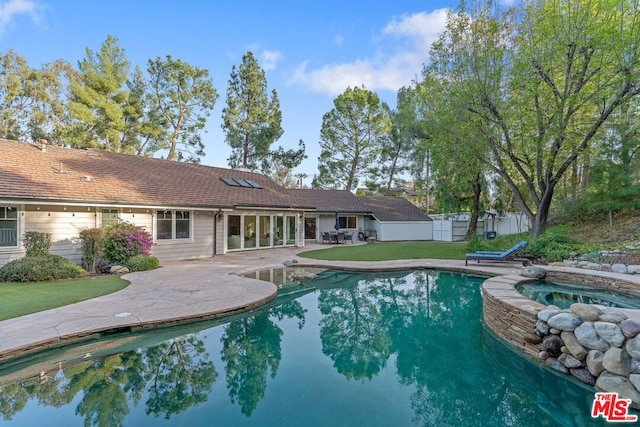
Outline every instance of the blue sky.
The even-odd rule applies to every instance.
[[[301,138],[306,143],[308,158],[294,172],[308,173],[307,185],[316,171],[322,116],[333,108],[333,100],[348,87],[364,85],[394,107],[397,89],[410,84],[419,75],[428,56],[429,47],[444,27],[446,8],[458,6],[457,0],[400,0],[392,1],[328,0],[311,2],[282,0],[261,1],[171,0],[136,1],[116,0],[0,0],[0,52],[13,49],[35,68],[46,62],[63,59],[75,65],[86,56],[86,47],[97,52],[108,35],[115,36],[132,64],[146,70],[147,60],[168,55],[209,71],[220,96],[203,135],[207,155],[202,160],[202,164],[226,167],[230,151],[220,126],[227,85],[232,66],[239,65],[246,51],[252,51],[266,73],[269,88],[278,91],[282,111],[284,135],[274,144],[294,149]]]

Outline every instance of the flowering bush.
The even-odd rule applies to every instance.
[[[109,227],[106,231],[106,235],[103,240],[104,257],[107,262],[124,264],[129,258],[139,255],[149,256],[153,240],[151,234],[142,228],[128,222],[124,222]]]

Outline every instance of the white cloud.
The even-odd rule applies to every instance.
[[[31,0],[10,0],[5,2],[0,3],[0,34],[4,33],[9,27],[18,15],[27,14],[31,16],[34,21],[39,21],[42,7],[33,1]]]
[[[351,62],[328,64],[312,70],[308,70],[308,61],[299,65],[289,83],[306,86],[313,91],[332,96],[342,93],[348,87],[358,87],[363,85],[368,89],[397,91],[400,87],[408,85],[421,73],[423,65],[428,59],[428,55],[431,45],[445,28],[447,9],[439,9],[429,13],[423,12],[392,19],[375,40],[376,52],[363,59],[356,59]]]
[[[264,50],[261,54],[262,67],[266,71],[272,70],[276,68],[277,62],[283,58],[283,56],[280,52],[276,51]]]

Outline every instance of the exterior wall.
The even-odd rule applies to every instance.
[[[379,222],[377,227],[377,239],[381,241],[416,241],[433,240],[433,223],[430,221],[408,221],[406,222]]]
[[[97,216],[95,208],[72,207],[56,206],[39,206],[27,205],[24,210],[24,232],[34,232],[49,233],[51,236],[51,253],[62,256],[80,265],[82,259],[81,242],[79,236],[80,230],[96,227]]]
[[[81,243],[79,234],[82,230],[101,226],[101,207],[28,205],[20,206],[19,219],[20,236],[30,231],[50,233],[52,242],[51,253],[62,256],[80,265],[82,258]],[[213,247],[214,241],[213,232],[215,212],[191,212],[192,224],[191,234],[192,238],[184,241],[155,241],[154,222],[154,209],[119,209],[118,218],[122,221],[126,221],[142,227],[153,235],[155,242],[151,249],[151,255],[156,256],[161,262],[210,257],[215,253]],[[19,248],[0,250],[0,267],[13,259],[18,259],[24,256],[25,252],[22,244],[22,237],[19,237]],[[217,253],[222,254],[222,234],[218,234],[219,239]],[[222,221],[218,221],[218,231],[222,233]]]
[[[154,239],[154,244],[151,249],[151,254],[159,259],[161,263],[165,262],[192,259],[208,258],[214,256],[214,243],[213,236],[214,230],[215,212],[191,211],[191,239],[165,241]],[[149,217],[152,226],[153,224],[153,218]]]
[[[323,232],[335,232],[335,214],[319,214],[317,222],[317,237],[320,241]],[[364,215],[350,214],[345,214],[343,215],[356,216],[356,228],[341,228],[340,231],[346,231],[353,232],[356,239],[358,232],[363,230],[368,229],[373,225],[371,221],[366,220]]]

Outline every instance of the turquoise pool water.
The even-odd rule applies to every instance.
[[[17,426],[310,426],[538,426],[606,425],[589,417],[594,391],[525,359],[488,334],[481,323],[482,305],[480,287],[484,279],[455,273],[424,270],[371,274],[324,271],[317,278],[283,286],[276,301],[248,314],[214,322],[113,337],[74,348],[56,350],[0,370],[0,425]]]
[[[640,309],[640,299],[636,297],[626,294],[607,290],[590,286],[564,283],[552,283],[544,281],[531,282],[524,283],[517,286],[517,290],[525,296],[533,300],[546,305],[554,305],[562,309],[568,308],[575,303],[597,304],[611,307]]]

